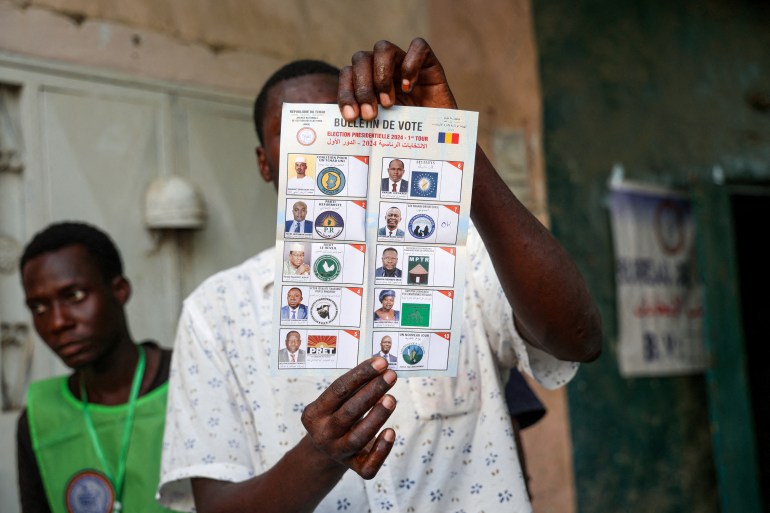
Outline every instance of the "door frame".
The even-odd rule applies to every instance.
[[[704,284],[704,345],[710,360],[706,373],[712,439],[721,509],[725,513],[736,511],[747,513],[762,513],[752,413],[746,362],[735,236],[731,202],[734,187],[723,183],[701,181],[694,184],[692,196],[696,225],[696,246],[699,271]]]

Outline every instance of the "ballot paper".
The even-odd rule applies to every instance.
[[[275,375],[338,374],[377,354],[384,355],[392,369],[405,376],[456,376],[462,323],[468,229],[478,120],[477,112],[399,106],[380,110],[376,120],[347,122],[335,104],[284,104],[282,116],[276,244],[276,266],[271,366]]]

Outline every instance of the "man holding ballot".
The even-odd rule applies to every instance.
[[[574,263],[554,238],[509,191],[481,149],[477,147],[471,213],[475,227],[469,230],[463,325],[457,378],[398,378],[384,358],[374,356],[331,382],[323,376],[271,376],[273,334],[275,249],[268,250],[237,267],[211,277],[185,301],[175,347],[159,496],[164,505],[201,512],[290,512],[531,511],[500,381],[515,366],[551,388],[563,385],[575,374],[579,362],[590,362],[600,355],[602,338],[598,311]],[[255,121],[261,144],[256,153],[263,178],[278,183],[282,103],[338,103],[345,121],[374,120],[379,110],[396,104],[449,109],[457,108],[442,67],[427,42],[418,38],[405,51],[388,41],[379,41],[372,51],[359,51],[337,77],[330,65],[304,60],[287,65],[267,81],[255,104]],[[506,211],[508,223],[499,224],[499,211]]]

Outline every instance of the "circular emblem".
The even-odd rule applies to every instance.
[[[409,221],[408,226],[409,231],[412,236],[419,239],[425,239],[433,234],[435,227],[435,223],[433,219],[426,214],[417,214]]]
[[[315,230],[317,234],[323,238],[329,239],[338,237],[342,232],[344,228],[344,221],[340,214],[334,211],[326,211],[321,213],[316,217],[315,224]]]
[[[318,324],[328,324],[332,322],[336,319],[338,312],[337,304],[332,300],[328,298],[320,298],[313,302],[310,310],[312,319]]]
[[[423,347],[417,344],[409,344],[403,348],[402,353],[403,360],[410,365],[415,365],[421,361],[424,355],[424,351]]]
[[[108,478],[100,472],[93,470],[85,470],[74,475],[67,485],[65,496],[67,511],[71,513],[108,513],[112,511],[115,500],[114,490]]]
[[[335,167],[326,167],[318,174],[317,181],[318,188],[326,195],[337,195],[342,191],[345,185],[345,175],[341,170]]]
[[[299,143],[305,146],[311,145],[315,142],[316,138],[316,133],[312,128],[308,127],[304,127],[298,130],[296,137]]]
[[[654,220],[654,227],[656,238],[661,247],[666,254],[676,254],[684,247],[687,233],[686,222],[687,215],[682,206],[677,202],[670,200],[662,200],[658,205],[655,211]]]
[[[317,278],[323,281],[332,281],[340,275],[341,271],[341,265],[338,259],[331,255],[323,255],[317,259],[314,264],[314,273]]]

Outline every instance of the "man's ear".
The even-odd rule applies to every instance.
[[[272,182],[277,186],[277,182],[271,171],[267,161],[266,155],[264,150],[262,146],[257,146],[255,149],[257,164],[261,175],[264,181],[269,183]]]
[[[116,276],[111,283],[111,288],[114,296],[121,305],[125,305],[131,297],[132,289],[131,285],[128,279],[123,276]]]

